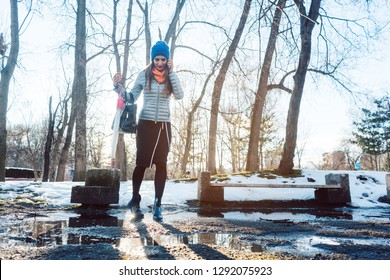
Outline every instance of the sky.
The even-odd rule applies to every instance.
[[[21,47],[20,58],[24,71],[17,70],[13,86],[14,91],[10,95],[9,104],[10,108],[8,121],[14,123],[24,123],[32,119],[41,119],[46,117],[48,100],[50,95],[56,96],[58,91],[57,76],[61,68],[58,60],[53,51],[62,37],[58,36],[62,31],[55,22],[55,18],[45,14],[45,17],[35,16],[21,38]],[[341,141],[351,134],[351,125],[358,109],[352,98],[339,93],[327,83],[322,83],[316,86],[306,83],[300,114],[298,142],[305,143],[304,163],[305,167],[310,167],[321,162],[322,153],[329,152],[339,149]],[[388,29],[384,37],[373,45],[374,52],[357,60],[355,69],[350,70],[349,77],[353,80],[358,82],[379,96],[386,94],[390,88],[390,81],[388,77],[388,69],[390,65],[390,54],[387,50],[390,43],[390,33]],[[97,101],[99,106],[106,104],[106,127],[110,127],[114,115],[115,97],[114,93],[108,93],[106,97]],[[2,31],[10,23],[6,20],[9,1],[0,1],[0,27]],[[285,119],[287,111],[288,95],[280,96],[281,104],[278,108],[281,118]],[[105,76],[106,90],[109,92],[112,86],[110,78]],[[280,133],[285,133],[283,128]]]

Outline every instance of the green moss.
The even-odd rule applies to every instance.
[[[185,178],[173,180],[174,183],[182,183],[180,182],[189,183],[196,182],[198,179],[196,177],[193,177],[189,178]]]
[[[238,175],[248,177],[250,177],[255,174],[255,172],[249,171],[242,171],[238,172],[232,173],[233,176]]]
[[[220,177],[222,178],[217,178],[216,182],[217,181],[218,182],[222,182],[230,180],[230,178],[228,177]]]
[[[223,178],[228,176],[228,174],[215,174],[214,176],[219,178]]]
[[[273,179],[278,178],[276,177],[290,178],[303,177],[302,172],[302,170],[295,169],[297,170],[293,170],[291,174],[285,175],[283,175],[277,172],[277,170],[264,170],[259,172],[257,176],[262,178]]]
[[[263,175],[258,175],[258,177],[264,178],[272,180],[272,179],[276,179],[278,176],[270,174],[265,174]]]

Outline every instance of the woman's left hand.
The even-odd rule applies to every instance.
[[[170,60],[168,60],[167,64],[168,68],[168,72],[171,73],[173,72],[173,62],[170,58]]]

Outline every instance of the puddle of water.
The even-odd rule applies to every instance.
[[[50,221],[45,219],[28,219],[10,224],[6,230],[0,232],[0,244],[10,246],[15,245],[34,246],[38,247],[70,244],[74,245],[81,244],[86,245],[100,243],[107,243],[119,247],[124,251],[132,250],[136,247],[153,246],[164,246],[180,244],[190,245],[199,244],[206,244],[222,246],[233,249],[244,251],[259,252],[263,251],[263,248],[257,244],[241,240],[239,235],[233,234],[209,232],[189,234],[176,234],[153,236],[149,236],[138,238],[125,238],[121,237],[122,233],[123,221],[114,216],[102,215],[92,217],[83,216],[75,217],[71,217],[67,220]]]
[[[361,221],[371,220],[380,221],[390,221],[390,212],[386,209],[372,208],[374,209],[345,209],[339,210],[335,209],[325,210],[314,210],[300,209],[278,210],[276,209],[271,211],[267,210],[261,211],[257,210],[249,211],[245,210],[239,211],[229,211],[220,209],[210,210],[202,210],[198,212],[198,216],[244,220],[252,220],[252,221],[264,219],[265,220],[274,220],[307,221],[338,219]]]
[[[244,241],[240,240],[240,236],[235,234],[231,234],[210,232],[196,233],[188,235],[163,235],[154,237],[136,238],[122,238],[120,241],[120,247],[119,247],[121,251],[129,251],[133,252],[134,247],[147,246],[163,246],[183,244],[186,245],[195,245],[199,244],[212,245],[216,245],[240,251],[261,252],[265,251],[263,247],[257,244]]]
[[[204,232],[189,234],[174,234],[151,236],[147,231],[140,233],[143,237],[135,238],[123,237],[123,230],[129,229],[124,225],[130,221],[115,216],[100,214],[91,216],[87,215],[74,215],[53,221],[53,217],[44,217],[26,218],[21,220],[15,219],[8,221],[7,226],[0,229],[0,248],[16,245],[41,247],[48,246],[71,245],[110,244],[122,252],[142,258],[145,254],[145,249],[154,250],[166,246],[182,244],[190,246],[199,244],[206,245],[216,245],[239,251],[256,252],[262,252],[267,251],[276,253],[281,252],[295,254],[298,250],[302,255],[313,256],[326,251],[327,246],[339,246],[339,244],[361,244],[390,246],[390,242],[381,238],[357,239],[313,236],[308,236],[303,233],[281,235],[277,237],[272,234],[258,236],[216,232]],[[246,213],[250,219],[257,218],[253,216],[270,219],[272,215],[275,220],[286,217],[284,212],[280,214],[274,213],[267,214],[261,213]],[[149,212],[144,219],[151,219]],[[295,217],[287,217],[292,219]]]
[[[384,240],[380,238],[377,242],[372,238],[365,240],[342,238],[331,239],[327,238],[295,234],[276,237],[271,235],[253,236],[215,232],[184,234],[175,234],[152,236],[146,231],[141,233],[142,237],[138,238],[124,238],[122,230],[129,230],[125,223],[133,223],[126,217],[129,213],[127,208],[113,207],[109,209],[95,209],[91,213],[91,209],[78,209],[70,211],[61,211],[49,213],[46,217],[39,216],[33,217],[21,213],[20,216],[6,217],[0,222],[0,248],[16,245],[36,247],[68,245],[110,244],[122,252],[134,255],[144,256],[146,247],[150,250],[158,250],[162,247],[172,245],[183,244],[188,246],[201,244],[206,245],[216,245],[239,251],[260,252],[268,251],[277,253],[282,252],[300,253],[310,256],[326,251],[327,246],[337,246],[337,242],[344,244],[375,244]],[[189,209],[174,205],[165,207],[165,220],[169,225],[169,220],[177,218],[216,217],[228,219],[249,220],[254,221],[258,220],[287,221],[315,221],[319,219],[374,220],[390,221],[390,212],[386,209],[366,209],[362,210],[352,208],[330,209],[269,209],[246,211],[239,209]],[[149,209],[145,209],[145,220],[152,220]],[[390,241],[387,241],[384,246],[390,246]]]

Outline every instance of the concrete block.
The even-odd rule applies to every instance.
[[[315,192],[315,198],[320,202],[334,204],[343,204],[351,202],[351,199],[349,183],[349,178],[348,174],[329,174],[325,176],[326,185],[331,185],[340,184],[341,188],[339,189],[317,189]]]
[[[205,172],[200,172],[198,175],[198,199],[201,205],[202,204],[219,203],[223,203],[224,201],[224,191],[223,187],[211,187],[210,184],[211,173],[207,171],[203,171]]]
[[[120,175],[120,170],[116,169],[92,169],[87,171],[86,175],[86,179],[85,186],[76,186],[72,187],[71,198],[71,203],[78,203],[90,205],[102,205],[117,204],[119,201]]]
[[[119,191],[113,188],[109,188],[105,186],[73,186],[71,194],[71,203],[78,203],[92,205],[102,205],[117,204],[119,201]]]
[[[118,169],[91,169],[87,171],[86,176],[85,186],[104,186],[112,188],[119,189],[120,185],[120,170]]]

